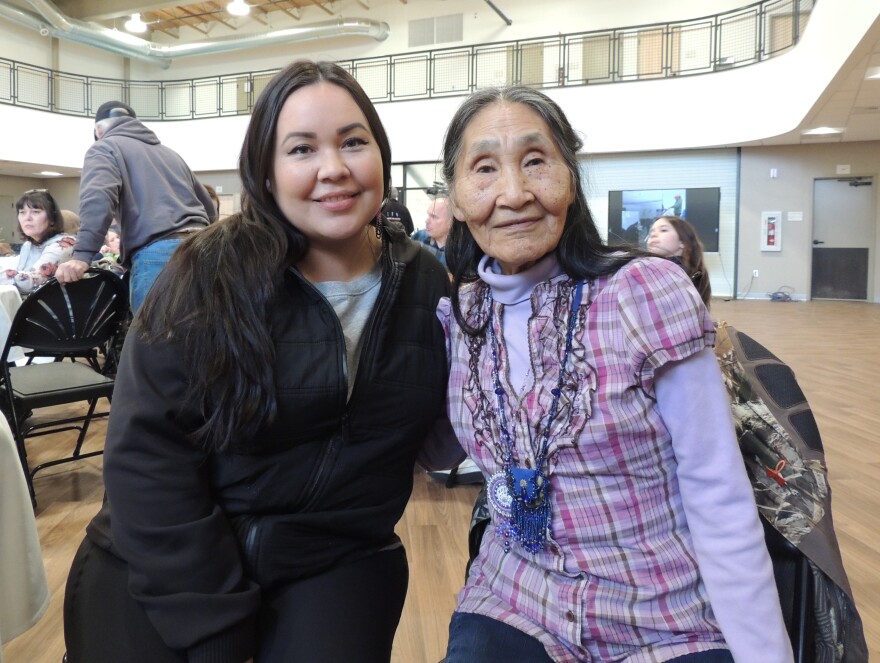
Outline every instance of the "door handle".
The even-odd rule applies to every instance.
[[[813,240],[813,245],[818,245],[823,244],[826,242],[818,240]]]

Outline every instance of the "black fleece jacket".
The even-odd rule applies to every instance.
[[[187,442],[186,434],[199,424],[198,414],[181,408],[190,368],[175,346],[143,343],[135,327],[127,337],[116,385],[105,450],[106,505],[88,528],[92,541],[129,563],[129,588],[169,647],[186,651],[189,662],[239,663],[256,652],[254,616],[259,607],[261,589],[313,575],[337,564],[372,553],[397,541],[394,529],[410,496],[414,464],[438,419],[443,421],[447,372],[444,335],[434,310],[449,286],[446,270],[425,250],[395,230],[386,245],[381,290],[368,326],[353,393],[348,403],[344,340],[338,318],[325,298],[294,270],[289,270],[272,316],[276,351],[274,370],[279,416],[238,453],[205,453]],[[434,465],[450,465],[462,455],[453,436],[439,449],[430,449]]]

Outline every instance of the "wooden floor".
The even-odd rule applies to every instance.
[[[880,403],[880,305],[839,302],[817,302],[715,301],[712,315],[751,335],[792,367],[814,410],[826,450],[837,535],[865,629],[872,658],[880,654]],[[448,623],[463,576],[470,511],[477,489],[469,486],[448,489],[418,473],[413,496],[398,530],[406,545],[411,567],[410,591],[394,647],[393,663],[436,663],[444,655]],[[83,535],[84,526],[98,509],[102,495],[100,458],[49,470],[35,481],[38,498],[37,521],[53,600],[47,614],[34,628],[5,646],[6,663],[59,663],[63,652],[61,608],[68,566]],[[29,443],[34,461],[59,453],[48,437]],[[95,424],[91,444],[99,444],[105,430],[104,421]]]

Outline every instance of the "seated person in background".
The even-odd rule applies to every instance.
[[[80,224],[80,218],[77,213],[67,209],[62,209],[60,212],[63,222],[63,228],[64,232],[75,236],[79,230]]]
[[[55,199],[45,190],[29,190],[15,203],[18,216],[18,232],[28,240],[22,245],[16,269],[8,269],[0,275],[0,284],[15,284],[22,294],[28,294],[53,276],[59,264],[71,258],[76,237],[63,231],[63,221]]]
[[[100,251],[101,257],[110,258],[118,262],[120,253],[120,230],[118,226],[114,224],[110,226],[105,237],[105,242]]]
[[[121,244],[121,232],[119,226],[115,223],[110,226],[105,237],[105,241],[101,248],[100,252],[93,258],[92,265],[99,268],[108,269],[120,276],[127,270],[120,264]]]
[[[706,306],[710,307],[711,289],[709,275],[703,260],[703,247],[693,226],[687,221],[677,216],[660,216],[652,225],[647,242],[648,251],[662,257],[668,258],[682,267],[690,278]]]
[[[0,242],[0,257],[12,256],[17,255],[15,251],[8,242]]]

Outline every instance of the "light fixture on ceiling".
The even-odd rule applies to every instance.
[[[865,80],[880,80],[880,66],[873,67],[869,67],[866,71]]]
[[[816,136],[829,135],[842,134],[844,129],[839,128],[829,127],[822,126],[802,132],[802,135],[809,136]]]
[[[250,6],[243,0],[232,0],[227,6],[226,8],[229,13],[235,16],[245,16],[249,14],[250,10]]]
[[[127,31],[134,33],[142,33],[147,31],[147,25],[142,21],[140,13],[133,13],[130,19],[124,23],[124,26]]]
[[[37,175],[45,177],[58,177],[63,176],[63,174],[58,172],[45,170],[35,174]]]

